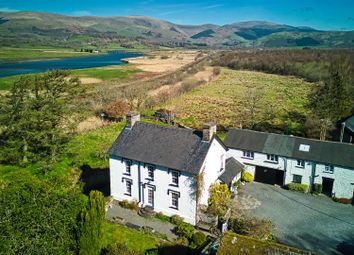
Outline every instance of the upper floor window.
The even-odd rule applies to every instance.
[[[267,160],[273,162],[278,163],[278,156],[273,154],[267,154]]]
[[[148,165],[147,169],[148,167],[148,179],[153,180],[154,180],[154,175],[155,167],[151,165]]]
[[[304,168],[305,164],[304,160],[297,160],[297,164],[296,165],[297,167],[301,167]]]
[[[178,186],[179,184],[179,172],[177,171],[171,170],[171,182],[174,186]]]
[[[332,165],[325,165],[325,169],[324,172],[333,174],[334,170],[334,166]]]
[[[224,170],[225,166],[225,156],[223,153],[220,158],[220,172]]]
[[[125,163],[125,173],[129,175],[131,175],[131,171],[132,161],[130,160],[126,160]]]
[[[250,159],[254,159],[254,152],[252,151],[243,151],[243,157]]]

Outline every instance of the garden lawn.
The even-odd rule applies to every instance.
[[[130,250],[138,252],[143,254],[150,249],[154,249],[158,247],[158,243],[154,237],[150,235],[122,226],[114,224],[108,224],[108,223],[104,225],[103,244],[103,249],[110,245],[117,243],[122,243],[126,245]]]
[[[125,125],[125,122],[120,122],[118,123],[113,123],[98,129],[75,135],[65,146],[62,155],[58,160],[58,162],[51,166],[47,175],[54,175],[65,176],[71,173],[71,171],[75,171],[84,165],[88,165],[92,168],[109,168],[109,158],[108,151],[111,146]],[[40,173],[43,174],[43,169],[46,162],[39,162],[25,167],[6,165],[0,165],[0,179],[5,178],[12,173],[16,171],[28,171],[34,174]],[[153,123],[161,125],[168,126],[168,124],[148,119],[141,119],[142,122],[149,123]]]
[[[306,117],[309,112],[307,108],[308,100],[308,96],[314,85],[301,79],[290,76],[283,76],[251,71],[238,71],[222,68],[220,75],[211,82],[205,85],[198,87],[190,92],[169,101],[161,107],[169,108],[176,113],[177,120],[191,127],[201,127],[204,122],[212,121],[227,127],[234,127],[240,124],[247,128],[251,128],[251,117],[250,106],[254,104],[254,126],[262,127],[269,130],[282,130],[286,133],[298,134],[302,134]],[[268,128],[270,125],[274,129]]]

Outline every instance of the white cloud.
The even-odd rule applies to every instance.
[[[13,9],[6,7],[0,7],[0,12],[16,12],[20,10]]]
[[[216,5],[211,5],[203,7],[201,8],[204,9],[212,9],[224,6],[223,4],[214,4]]]
[[[77,11],[72,12],[72,15],[75,16],[90,16],[93,14],[86,10],[79,10]]]

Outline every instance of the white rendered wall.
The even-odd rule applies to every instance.
[[[285,185],[292,182],[294,174],[302,176],[302,183],[311,186],[312,184],[312,178],[314,178],[314,183],[322,184],[322,177],[330,178],[334,179],[333,188],[333,196],[340,198],[353,198],[354,182],[354,168],[345,168],[337,166],[334,166],[334,173],[329,173],[325,171],[325,164],[317,163],[309,161],[305,161],[305,166],[302,168],[297,166],[297,159],[293,159],[289,158],[279,157],[279,163],[277,164],[268,163],[266,160],[266,154],[254,152],[254,160],[248,159],[243,157],[243,150],[229,149],[228,154],[230,156],[232,156],[239,161],[244,164],[247,171],[254,175],[255,173],[255,166],[259,166],[272,168],[280,170],[284,170],[284,159],[286,162]]]
[[[213,139],[209,148],[209,150],[206,156],[202,166],[204,186],[202,194],[200,200],[200,204],[203,205],[208,205],[209,191],[210,186],[218,180],[218,178],[222,172],[220,170],[222,163],[225,170],[226,151],[224,147],[215,139]],[[224,155],[222,160],[221,162],[222,155]]]
[[[171,172],[170,174],[167,167],[156,166],[154,173],[154,181],[148,180],[148,168],[142,163],[134,161],[131,167],[131,176],[124,175],[125,169],[125,163],[119,158],[110,158],[110,175],[111,195],[114,199],[119,200],[137,201],[142,206],[148,205],[148,187],[155,187],[154,198],[154,210],[157,212],[161,212],[169,216],[176,214],[180,215],[187,222],[195,225],[196,207],[195,195],[192,186],[194,182],[194,178],[191,174],[184,172],[180,172],[178,187],[172,186]],[[178,210],[171,208],[171,194],[167,194],[169,189],[180,193]],[[123,177],[132,179],[133,183],[132,188],[132,196],[128,196],[124,194],[126,189],[125,182],[121,182]],[[139,171],[141,186],[138,185],[139,181]],[[140,188],[140,200],[139,197],[139,186]]]

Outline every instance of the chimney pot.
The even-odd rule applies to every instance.
[[[216,124],[211,122],[209,123],[205,123],[203,127],[203,141],[210,141],[212,138],[215,133],[216,135],[217,128]]]
[[[128,128],[132,128],[137,121],[140,121],[140,114],[135,112],[129,112],[128,114],[127,112],[126,119],[126,127]]]

